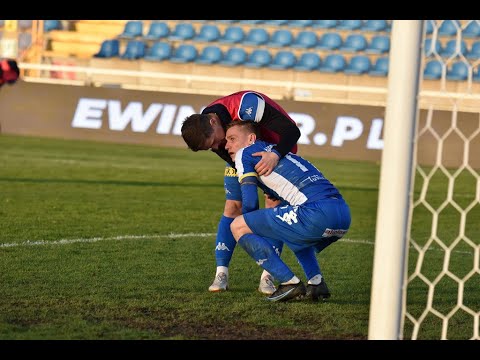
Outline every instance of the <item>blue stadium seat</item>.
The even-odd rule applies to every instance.
[[[435,55],[440,55],[440,54],[443,50],[443,48],[439,40],[437,38],[434,42],[432,38],[426,38],[424,42],[424,53],[426,57],[432,57]]]
[[[146,55],[144,57],[145,60],[150,61],[162,61],[167,60],[171,57],[173,49],[170,43],[166,41],[158,41],[154,43],[153,44],[153,45],[147,49]]]
[[[390,37],[385,35],[375,35],[377,36],[373,36],[365,49],[365,52],[371,54],[384,54],[389,52],[390,48]]]
[[[63,29],[62,22],[59,20],[44,20],[44,32],[48,32],[54,30],[61,30]]]
[[[219,64],[227,66],[233,66],[242,65],[247,61],[248,55],[245,49],[240,47],[230,47],[225,53],[223,60],[220,61]]]
[[[219,39],[219,42],[222,43],[235,44],[240,43],[244,40],[245,36],[245,33],[242,27],[238,26],[231,26],[226,28],[223,34]]]
[[[364,35],[360,34],[354,34],[356,33],[348,35],[341,47],[338,49],[345,52],[360,52],[365,50],[368,44],[368,43]]]
[[[424,79],[435,80],[441,79],[443,70],[443,65],[440,61],[433,59],[428,62],[425,66],[423,76]]]
[[[270,40],[266,45],[270,47],[287,47],[291,45],[293,41],[294,37],[291,31],[287,29],[278,29],[271,34]]]
[[[366,20],[363,24],[361,28],[362,31],[373,32],[379,32],[386,31],[388,27],[388,24],[386,20]]]
[[[316,52],[303,52],[298,60],[296,64],[293,68],[298,71],[310,71],[317,70],[322,63],[321,58]]]
[[[253,28],[248,31],[242,43],[245,45],[257,46],[266,44],[269,40],[269,33],[263,28]]]
[[[343,43],[343,42],[342,38],[340,34],[335,32],[329,32],[323,34],[318,41],[316,47],[315,46],[316,49],[325,50],[335,50],[341,47]]]
[[[130,60],[134,60],[143,58],[145,56],[146,50],[146,45],[143,41],[137,40],[129,40],[127,43],[124,53],[121,56],[122,59]]]
[[[180,41],[189,40],[193,39],[196,34],[195,28],[194,28],[192,24],[188,22],[189,23],[177,23],[168,38],[171,41]]]
[[[434,27],[434,20],[424,20],[425,22],[425,29],[426,35],[429,35],[433,33]]]
[[[291,45],[292,48],[297,48],[308,49],[313,48],[317,45],[318,39],[316,33],[313,31],[308,30],[304,30],[299,32],[294,39]]]
[[[312,25],[313,28],[327,29],[331,29],[336,27],[338,23],[338,21],[336,20],[314,20],[313,24]]]
[[[245,61],[244,66],[249,67],[259,68],[264,67],[269,65],[269,64],[272,60],[272,56],[268,50],[261,48],[257,48],[252,51],[249,55],[246,62]]]
[[[464,37],[471,38],[475,38],[480,36],[480,25],[479,20],[470,20],[470,21],[467,26],[463,29],[462,36]]]
[[[198,54],[198,51],[194,45],[190,44],[182,44],[175,48],[172,56],[170,57],[170,61],[176,63],[184,63],[193,62],[196,58]]]
[[[347,66],[345,67],[344,72],[347,74],[359,75],[363,74],[368,73],[371,67],[371,62],[369,57],[365,55],[356,55],[351,58]]]
[[[120,53],[120,44],[118,39],[109,39],[103,41],[99,50],[96,54],[93,55],[93,57],[100,58],[107,58],[118,57]]]
[[[284,50],[276,53],[269,65],[268,63],[269,68],[276,69],[288,69],[293,67],[296,63],[297,59],[294,53],[290,51],[286,50]]]
[[[131,20],[126,22],[122,33],[118,35],[118,38],[123,39],[131,40],[132,39],[143,36],[143,21],[139,20]]]
[[[444,20],[441,24],[438,30],[438,34],[444,36],[453,36],[457,34],[457,31],[460,31],[461,27],[460,21],[456,20]]]
[[[379,57],[375,62],[371,68],[369,72],[370,77],[371,76],[386,76],[388,75],[389,65],[389,58],[387,57]]]
[[[450,68],[447,68],[447,72],[446,76],[447,80],[461,81],[466,80],[468,79],[470,66],[466,63],[462,61],[457,61],[452,64]]]
[[[213,64],[217,63],[222,60],[223,54],[221,48],[215,45],[209,45],[211,46],[207,46],[202,49],[199,55],[195,60],[196,63],[203,64]]]
[[[470,51],[467,51],[466,58],[474,60],[479,59],[480,59],[480,40],[472,43]]]
[[[339,54],[331,54],[327,55],[323,63],[318,69],[320,72],[335,73],[339,72],[343,72],[346,66],[346,61],[343,55]]]
[[[441,57],[448,58],[454,56],[458,57],[462,54],[466,55],[468,51],[466,43],[463,39],[460,42],[456,40],[458,39],[453,39],[448,41],[443,49],[440,53]]]
[[[210,24],[204,24],[200,29],[197,35],[193,37],[192,41],[205,42],[212,42],[216,41],[220,38],[221,34],[221,33],[219,29],[216,25]]]
[[[159,40],[165,39],[169,36],[170,32],[167,22],[155,21],[150,24],[150,25],[149,29],[147,33],[143,38],[146,40],[158,41]]]
[[[360,29],[363,25],[363,24],[362,20],[339,20],[339,22],[336,27],[337,29],[342,30],[356,30]]]
[[[291,20],[288,22],[288,26],[292,27],[303,28],[309,27],[313,25],[314,21],[312,19],[309,19],[305,20]]]

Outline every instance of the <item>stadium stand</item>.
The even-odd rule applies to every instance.
[[[143,41],[145,49],[143,58],[131,60],[126,68],[180,75],[199,74],[209,76],[237,77],[241,79],[255,79],[279,81],[295,81],[324,84],[351,85],[380,87],[385,85],[390,47],[390,20],[265,20],[261,21],[243,20],[142,20],[143,29],[149,29],[146,35],[136,36],[134,40]],[[119,54],[125,54],[128,42],[120,37],[129,22],[139,20],[76,20],[64,29],[53,29],[45,34],[45,48],[41,56],[48,62],[61,64],[60,57],[81,65],[123,69],[126,65],[116,62],[114,58],[124,59],[117,54],[110,58],[100,58],[97,54],[108,53],[101,50],[102,42],[116,38],[119,42]],[[448,56],[446,50],[457,54],[466,49],[465,58],[474,60],[479,58],[480,45],[473,46],[479,39],[473,36],[479,26],[478,21],[455,21],[433,20],[427,22],[425,32],[431,34],[425,41],[423,51],[430,57],[424,61],[426,70],[428,59],[440,60],[440,54],[451,65],[455,55]],[[208,82],[211,88],[229,90],[237,88],[238,84],[214,84],[213,80],[193,81],[166,79],[128,79],[117,76],[118,81],[164,87],[184,86],[197,89],[209,89]],[[454,40],[451,35],[441,35],[438,27],[452,28],[452,23],[456,30],[459,23],[465,36],[460,38],[458,30]],[[312,96],[327,98],[347,96],[347,92],[334,91],[331,95],[324,91],[311,91]],[[181,40],[174,36],[188,27],[193,36]],[[253,34],[263,33],[260,37],[267,38],[267,42],[257,41],[244,41]],[[180,56],[182,45],[189,45],[191,57]],[[294,44],[304,37],[310,41],[301,46]],[[210,39],[202,35],[216,28],[212,33],[217,33]],[[265,85],[267,91],[274,90],[280,95],[279,89]],[[283,96],[294,96],[285,87]],[[472,63],[474,70],[471,76],[473,80],[478,72]],[[451,76],[447,81],[458,83],[464,80],[454,80]],[[160,33],[162,46],[156,44]],[[429,69],[426,76],[438,79],[437,75],[429,75]],[[369,61],[368,70],[361,70],[361,64],[366,68]],[[453,72],[453,66],[449,66],[449,73]],[[96,83],[106,82],[105,78]],[[134,65],[134,60],[142,62]]]

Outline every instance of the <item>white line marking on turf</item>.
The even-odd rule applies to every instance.
[[[4,243],[0,243],[0,248],[16,247],[23,246],[50,245],[63,245],[77,243],[90,243],[102,241],[114,241],[125,240],[148,239],[173,238],[196,237],[211,237],[216,236],[216,233],[187,233],[181,234],[175,233],[171,233],[166,235],[157,234],[147,235],[125,235],[110,237],[79,238],[77,239],[64,239],[48,241],[49,240],[27,240],[22,242]],[[359,244],[374,245],[374,242],[368,240],[343,238],[338,241]],[[464,251],[455,251],[455,253],[459,253],[470,254],[470,252]],[[432,248],[428,250],[443,250],[441,249]]]
[[[0,248],[13,247],[24,246],[47,245],[61,245],[77,243],[89,243],[102,241],[115,240],[133,240],[138,239],[161,238],[171,238],[194,237],[208,237],[215,236],[215,233],[194,233],[178,234],[173,233],[166,235],[158,235],[154,234],[150,235],[127,235],[111,237],[77,238],[79,239],[64,239],[48,241],[49,240],[27,240],[22,242],[4,243],[0,243]]]

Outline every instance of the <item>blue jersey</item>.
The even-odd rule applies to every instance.
[[[281,159],[270,175],[266,176],[259,176],[255,171],[255,165],[261,160],[261,156],[251,156],[254,152],[271,151],[273,144],[258,140],[253,144],[244,148],[237,152],[235,160],[235,164],[239,181],[242,185],[251,184],[251,176],[256,177],[259,181],[257,185],[263,189],[271,192],[279,198],[291,205],[300,205],[329,198],[343,199],[337,188],[327,179],[323,175],[313,164],[293,153],[289,153]],[[250,197],[254,193],[250,191]]]

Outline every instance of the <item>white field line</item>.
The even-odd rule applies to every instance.
[[[195,237],[212,237],[216,236],[216,233],[188,233],[182,234],[170,233],[172,234],[160,235],[156,234],[148,235],[125,235],[110,237],[79,238],[75,239],[64,239],[48,241],[50,240],[28,240],[20,242],[4,243],[0,243],[0,248],[27,246],[56,245],[64,245],[76,243],[88,243],[104,241],[117,241],[126,240],[149,239],[174,238]],[[367,240],[342,239],[341,242],[360,243],[372,245],[375,243]]]
[[[20,242],[4,243],[0,243],[0,248],[4,248],[28,246],[57,245],[66,245],[76,243],[90,243],[104,241],[119,241],[126,240],[149,239],[174,238],[195,237],[215,237],[217,233],[186,233],[182,234],[174,233],[163,235],[154,234],[150,235],[123,235],[112,237],[99,237],[89,238],[67,239],[54,240],[50,241],[44,240],[28,240]],[[374,246],[374,242],[369,240],[344,238],[339,241],[349,243],[370,245]],[[453,251],[456,253],[471,254],[470,252],[464,251]],[[428,250],[435,250],[442,251],[442,249],[431,248]]]

